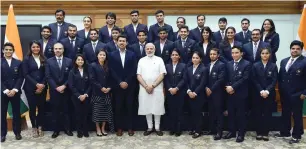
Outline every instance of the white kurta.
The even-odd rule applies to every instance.
[[[142,85],[140,85],[139,96],[139,106],[138,115],[146,115],[150,114],[157,115],[162,115],[165,113],[164,102],[163,83],[161,82],[158,86],[153,89],[153,93],[152,94],[148,94],[145,89]],[[166,74],[166,71],[165,66],[163,61],[160,57],[154,56],[150,57],[146,56],[146,57],[141,58],[138,64],[137,73],[141,75],[144,81],[148,84],[153,84],[160,74]]]

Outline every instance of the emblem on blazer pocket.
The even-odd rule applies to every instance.
[[[213,72],[212,75],[214,77],[218,74],[215,72]]]
[[[18,67],[14,67],[14,72],[17,73],[18,73]]]
[[[169,51],[167,50],[165,51],[166,55],[169,55]]]
[[[251,42],[251,39],[248,39],[249,42]]]
[[[269,39],[268,42],[271,42],[273,40]]]
[[[85,76],[85,80],[89,79],[88,78],[88,76]]]
[[[272,72],[270,70],[268,73],[268,76],[271,76],[272,74]]]
[[[50,52],[52,52],[52,49],[50,48],[47,50]]]
[[[67,73],[69,68],[67,67],[66,67],[65,70]]]
[[[196,77],[196,79],[199,79],[201,75],[199,74],[197,74]]]
[[[191,51],[190,46],[187,51],[189,52],[187,53],[191,53]]]
[[[65,36],[67,36],[67,31],[64,32]]]
[[[299,68],[296,72],[296,75],[301,75],[301,70]]]

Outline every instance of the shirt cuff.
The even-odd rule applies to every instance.
[[[269,95],[269,91],[267,90],[264,91]]]
[[[178,89],[180,88],[176,87],[177,90],[180,90]]]
[[[19,90],[15,88],[11,89],[14,90],[17,94]]]
[[[88,97],[88,94],[83,94],[87,97]]]
[[[173,88],[169,88],[168,91],[169,91]]]
[[[261,93],[260,94],[264,93],[266,91],[263,90],[259,92]]]
[[[187,94],[192,91],[189,89],[187,90]]]
[[[5,94],[6,94],[10,91],[7,89],[2,92]]]

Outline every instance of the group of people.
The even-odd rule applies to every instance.
[[[282,129],[275,137],[292,137],[289,143],[298,143],[303,133],[303,126],[302,115],[303,101],[306,97],[306,58],[302,55],[303,43],[295,40],[290,45],[290,56],[282,60],[279,71],[276,64],[276,55],[279,45],[279,36],[275,31],[275,25],[271,19],[264,20],[262,28],[249,31],[250,21],[245,18],[241,20],[242,32],[236,33],[235,27],[227,27],[227,18],[220,18],[218,22],[220,30],[214,33],[205,23],[205,15],[197,15],[198,28],[189,30],[184,17],[177,18],[178,32],[173,32],[172,27],[164,22],[164,11],[158,10],[155,14],[157,23],[148,27],[138,22],[139,11],[135,10],[130,12],[132,23],[124,27],[124,31],[115,25],[116,17],[114,13],[106,13],[107,24],[98,31],[91,28],[92,18],[84,17],[84,29],[78,31],[76,26],[64,21],[65,14],[64,10],[56,10],[55,15],[57,22],[42,27],[42,39],[30,43],[27,55],[22,62],[13,58],[14,48],[13,43],[5,43],[3,47],[4,56],[1,60],[1,142],[5,142],[7,130],[6,115],[9,100],[12,104],[13,114],[13,130],[17,140],[22,139],[21,134],[19,112],[21,88],[24,79],[23,88],[29,103],[30,117],[33,129],[33,137],[40,137],[44,135],[43,128],[44,108],[47,91],[49,89],[54,127],[52,138],[58,137],[62,126],[68,136],[72,136],[70,105],[73,104],[76,122],[77,137],[89,137],[87,118],[91,108],[92,120],[96,125],[96,136],[106,136],[108,131],[112,132],[116,131],[117,136],[123,136],[123,127],[127,127],[129,137],[134,135],[133,124],[133,109],[138,108],[138,115],[145,115],[148,128],[143,135],[147,136],[155,132],[158,136],[162,136],[163,132],[160,127],[161,117],[167,111],[171,120],[170,135],[180,136],[182,132],[181,125],[184,106],[188,106],[191,122],[189,135],[196,139],[202,135],[214,135],[214,140],[237,138],[235,142],[243,142],[246,131],[246,113],[251,109],[255,116],[257,140],[268,141],[274,101],[276,93],[275,88],[278,83],[282,106]],[[209,120],[209,131],[202,133],[203,116],[202,112],[204,104],[208,104]],[[223,135],[223,116],[225,112],[228,117],[228,133]],[[294,126],[291,134],[291,113],[293,113]],[[138,102],[139,107],[134,106],[134,102]],[[165,101],[168,105],[165,111]]]

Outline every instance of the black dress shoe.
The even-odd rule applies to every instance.
[[[177,137],[181,136],[182,132],[176,132],[175,135]]]
[[[59,132],[54,132],[51,137],[53,138],[57,138],[59,136]]]
[[[87,138],[89,137],[89,133],[87,132],[83,132],[83,136]]]
[[[84,135],[80,132],[77,132],[77,136],[78,138],[82,138],[83,136]]]
[[[16,134],[15,137],[16,140],[21,140],[22,138],[23,137],[19,134]]]
[[[203,132],[203,135],[213,135],[213,132],[211,131],[207,131]]]
[[[195,131],[191,131],[190,130],[189,135],[194,135],[195,133]]]
[[[64,132],[69,136],[73,136],[73,135],[72,131],[69,130]]]
[[[265,141],[269,141],[269,137],[267,136],[263,136],[262,140],[263,139]]]
[[[300,141],[300,139],[297,139],[292,137],[292,138],[289,142],[290,144],[299,143]]]
[[[96,132],[96,135],[100,137],[102,137],[102,133],[100,133]]]
[[[5,142],[6,138],[5,136],[1,136],[1,142]]]
[[[196,139],[197,138],[201,136],[201,134],[199,133],[194,133],[192,136],[192,138]]]
[[[222,134],[218,134],[220,133],[216,134],[214,137],[214,140],[221,140],[222,136]]]
[[[163,136],[163,132],[161,130],[157,130],[155,131],[158,136]]]
[[[145,136],[147,136],[151,134],[152,132],[153,134],[153,130],[147,130],[142,134]]]
[[[174,131],[170,131],[169,134],[171,136],[172,136],[176,133]]]
[[[238,136],[236,140],[237,143],[243,142],[244,141],[244,137],[242,136]]]
[[[279,138],[287,138],[292,137],[290,135],[286,135],[279,133],[278,133],[274,135],[274,137]]]
[[[223,135],[223,139],[229,139],[237,137],[236,136],[236,134],[230,132],[224,136]]]

